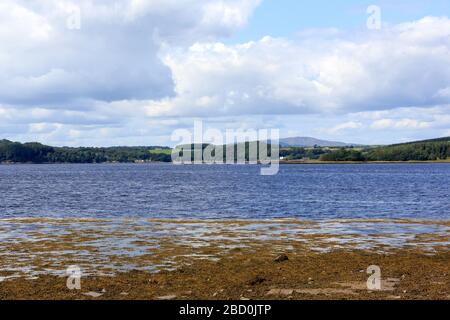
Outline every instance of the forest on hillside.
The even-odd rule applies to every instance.
[[[171,162],[171,157],[170,148],[164,147],[116,147],[102,148],[82,147],[78,148],[64,147],[53,147],[37,143],[24,143],[14,142],[7,140],[0,140],[0,162],[25,163],[93,163],[116,162],[156,161],[163,162]]]
[[[450,137],[431,140],[407,143],[371,148],[367,148],[363,150],[345,149],[340,149],[323,155],[319,158],[324,161],[428,161],[445,160],[450,159]]]

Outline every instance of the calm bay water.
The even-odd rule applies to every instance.
[[[143,165],[121,164],[73,165],[22,165],[0,166],[0,218],[37,217],[81,217],[104,218],[125,217],[148,218],[237,219],[293,218],[314,219],[381,218],[450,219],[450,164],[322,165],[282,165],[277,176],[260,176],[260,167],[246,165],[234,166],[220,165],[216,166],[202,165],[176,166],[168,164],[155,164]]]

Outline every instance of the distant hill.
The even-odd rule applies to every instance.
[[[419,143],[420,144],[427,143],[444,142],[450,142],[450,137],[441,137],[443,138],[439,138],[423,140],[409,142],[399,143],[391,145],[392,146],[397,146],[415,144]]]
[[[410,142],[381,147],[373,149],[368,152],[366,157],[370,160],[387,161],[422,161],[445,160],[450,158],[450,137],[445,137],[441,138],[420,141]]]
[[[279,140],[281,147],[312,147],[316,146],[323,147],[341,147],[360,146],[359,144],[349,143],[334,141],[323,140],[310,137],[292,137],[290,138],[285,138]]]
[[[321,155],[321,160],[328,161],[433,161],[450,159],[450,137],[443,137],[445,138],[432,139],[420,141],[410,142],[366,149],[362,151],[343,148],[326,154]]]

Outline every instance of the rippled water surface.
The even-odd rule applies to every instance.
[[[128,164],[101,164],[95,165],[0,165],[0,218],[37,217],[84,217],[101,218],[106,217],[224,219],[257,219],[276,218],[329,219],[373,218],[382,219],[402,218],[423,219],[450,219],[450,164],[399,164],[367,165],[282,165],[279,174],[275,176],[260,176],[260,167],[244,165],[216,166],[200,165],[178,166],[167,164],[134,165]]]

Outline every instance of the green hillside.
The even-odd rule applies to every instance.
[[[362,150],[346,149],[344,148],[322,155],[320,159],[324,161],[433,161],[450,159],[450,136],[442,138],[420,141],[398,144],[373,148],[367,148]]]

